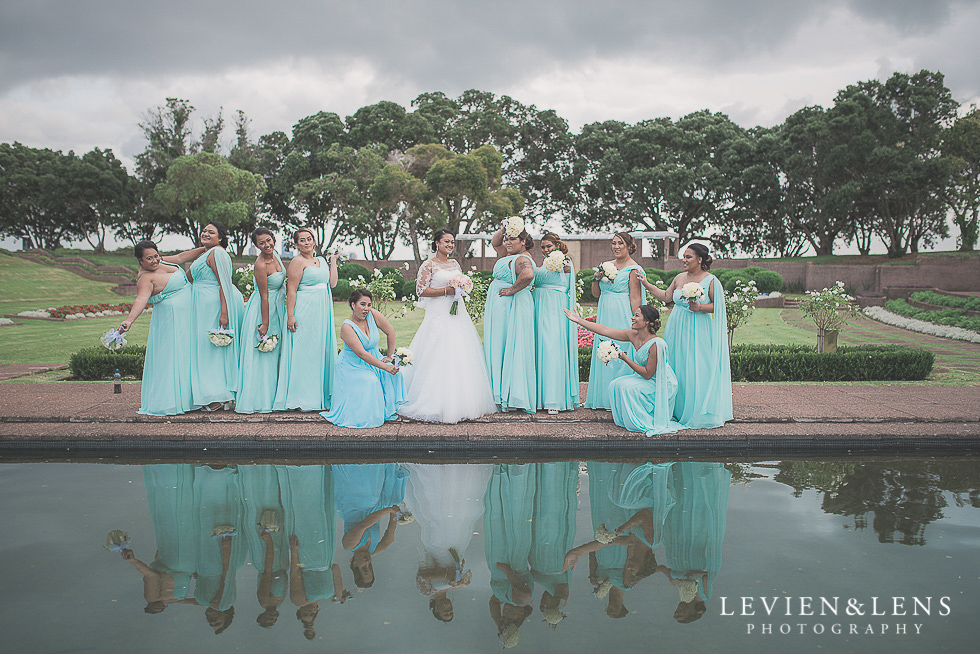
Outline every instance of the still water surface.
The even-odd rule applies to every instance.
[[[521,464],[197,465],[8,464],[0,467],[2,543],[1,629],[7,652],[202,652],[206,651],[493,652],[512,644],[517,652],[704,651],[973,652],[980,632],[980,468],[973,459],[905,459],[871,461],[669,462],[558,462]],[[115,553],[104,548],[110,530],[124,530],[132,542]],[[595,540],[602,527],[621,534],[607,544]],[[413,522],[397,524],[392,505],[412,514]]]

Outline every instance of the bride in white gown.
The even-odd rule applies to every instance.
[[[419,268],[416,289],[420,302],[425,308],[425,317],[409,347],[415,356],[413,365],[402,368],[408,401],[398,412],[405,417],[428,422],[454,423],[496,412],[480,338],[466,310],[465,303],[460,300],[456,315],[449,314],[455,291],[450,284],[453,277],[461,272],[460,264],[449,258],[455,247],[455,236],[445,229],[435,233],[432,246],[435,253]]]

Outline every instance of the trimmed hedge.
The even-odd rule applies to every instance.
[[[86,380],[107,380],[112,379],[117,369],[123,378],[134,378],[140,380],[142,376],[145,356],[145,346],[127,345],[117,352],[113,352],[103,347],[99,346],[84,348],[71,355],[69,362],[69,369],[75,379]]]
[[[337,285],[332,290],[332,296],[335,301],[346,301],[350,296],[353,289],[350,281],[346,279],[338,277]]]
[[[349,261],[338,266],[338,278],[351,281],[360,276],[369,281],[371,278],[371,272],[364,266]]]
[[[578,348],[579,376],[579,382],[588,382],[590,373],[592,352],[592,347],[588,346]]]
[[[911,294],[911,299],[916,301],[944,307],[976,311],[980,311],[980,297],[951,296],[938,293],[931,291],[919,291]]]
[[[798,381],[908,381],[925,379],[932,370],[934,363],[934,354],[928,350],[896,345],[875,345],[839,346],[837,352],[818,354],[815,347],[798,345],[736,345],[731,352],[732,381],[766,381],[775,382]]]
[[[885,309],[899,315],[940,325],[953,326],[980,332],[980,317],[973,317],[966,315],[962,309],[951,308],[934,311],[911,306],[905,300],[897,299],[885,302]]]

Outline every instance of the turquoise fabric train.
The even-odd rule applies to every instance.
[[[248,548],[242,531],[244,527],[240,480],[237,469],[233,467],[214,468],[208,465],[196,465],[193,470],[193,482],[194,502],[198,519],[198,558],[194,597],[201,604],[223,612],[235,604],[237,592],[237,571],[245,564]]]
[[[665,341],[656,336],[643,344],[639,350],[633,350],[630,355],[631,360],[641,366],[646,366],[650,349],[655,347],[657,356],[657,370],[654,376],[648,380],[631,370],[629,374],[613,380],[609,390],[610,402],[614,423],[630,431],[643,433],[648,436],[666,433],[674,433],[686,427],[672,419],[674,408],[674,401],[677,391],[677,380],[667,358]]]
[[[251,296],[245,308],[241,331],[242,337],[239,386],[237,392],[235,410],[239,413],[264,413],[272,411],[278,380],[279,363],[282,347],[278,345],[272,352],[262,352],[256,349],[258,328],[262,321],[260,293],[256,290]],[[279,255],[275,253],[275,258],[282,270],[267,276],[268,284],[269,322],[266,334],[278,336],[281,344],[285,330],[285,307],[286,273]]]
[[[494,399],[504,412],[514,409],[522,409],[528,413],[534,413],[537,407],[535,361],[535,336],[534,303],[530,285],[512,296],[500,296],[499,291],[513,285],[517,276],[513,268],[518,257],[525,257],[534,265],[528,254],[504,256],[495,263],[493,270],[493,280],[488,288],[484,318],[484,352]]]
[[[179,600],[188,598],[192,579],[197,570],[198,536],[199,529],[193,491],[193,467],[185,464],[144,465],[143,473],[149,510],[155,534],[156,554],[149,567],[157,572],[170,575],[174,583],[174,598]]]
[[[297,328],[294,333],[284,328],[280,345],[280,364],[274,409],[278,411],[296,409],[311,411],[321,411],[329,408],[333,384],[335,360],[337,355],[332,292],[329,282],[330,270],[325,259],[317,257],[320,265],[305,268],[297,290],[294,312]]]
[[[341,352],[337,359],[335,370],[335,379],[331,410],[320,414],[328,421],[339,426],[354,428],[367,428],[380,427],[385,421],[397,418],[397,409],[407,401],[402,373],[392,374],[368,363],[355,354],[347,344],[343,343]],[[380,333],[373,314],[369,312],[367,316],[369,335],[365,335],[358,326],[349,319],[343,322],[351,326],[367,353],[381,360],[382,356],[379,347]]]
[[[147,342],[141,389],[141,405],[138,413],[152,415],[178,415],[200,407],[193,402],[191,380],[192,364],[190,343],[186,331],[186,320],[193,310],[193,295],[192,288],[180,266],[174,266],[173,271],[164,289],[147,300],[153,306]],[[173,266],[164,261],[161,266]]]
[[[676,420],[689,428],[717,428],[733,418],[732,393],[726,310],[722,285],[713,275],[708,275],[701,281],[706,303],[710,283],[714,285],[714,309],[712,313],[692,312],[687,301],[678,289],[674,291],[673,299],[675,304],[665,327],[665,340],[667,344],[667,355],[678,381],[674,412]]]
[[[537,409],[568,411],[577,407],[579,403],[579,382],[577,326],[565,317],[563,309],[575,310],[576,300],[574,267],[570,273],[549,271],[542,267],[536,270],[533,291],[535,322],[536,381]]]
[[[204,406],[214,402],[227,402],[235,399],[239,378],[239,357],[242,344],[241,323],[244,310],[244,298],[232,282],[232,262],[227,252],[222,247],[213,247],[198,257],[192,264],[190,270],[193,280],[193,309],[190,328],[191,354],[193,362],[191,381],[194,405]],[[219,347],[212,344],[208,337],[209,330],[218,329],[222,294],[225,299],[229,320],[227,328],[234,332],[233,341],[228,346]],[[207,259],[212,254],[218,272],[217,276],[208,264]]]
[[[333,564],[336,546],[336,513],[331,465],[314,465],[309,466],[277,466],[280,487],[286,516],[286,530],[296,547],[294,563],[300,568],[298,578],[294,575],[294,581],[302,584],[303,595],[308,603],[334,596],[337,590],[334,586]]]
[[[631,271],[638,271],[638,274],[645,274],[640,266],[635,264],[621,268],[612,283],[604,277],[599,283],[601,293],[599,297],[597,323],[616,329],[629,329],[634,311],[630,303],[629,290],[629,279]],[[610,409],[611,405],[608,390],[612,380],[632,372],[626,364],[616,358],[607,364],[600,361],[597,354],[597,349],[600,342],[607,339],[596,335],[594,340],[587,394],[584,407],[596,409]],[[632,345],[626,341],[615,341],[620,349],[632,355]],[[645,290],[641,287],[641,305],[646,303]]]

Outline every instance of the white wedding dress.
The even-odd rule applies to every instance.
[[[420,267],[417,283],[417,292],[425,309],[425,316],[410,346],[415,363],[402,369],[408,402],[398,409],[398,413],[406,417],[427,422],[454,423],[483,416],[498,411],[494,403],[480,338],[466,310],[464,301],[460,301],[456,316],[449,314],[454,296],[422,298],[421,293],[427,287],[442,289],[448,287],[453,276],[461,272],[459,265],[454,259],[444,265],[430,259]]]

